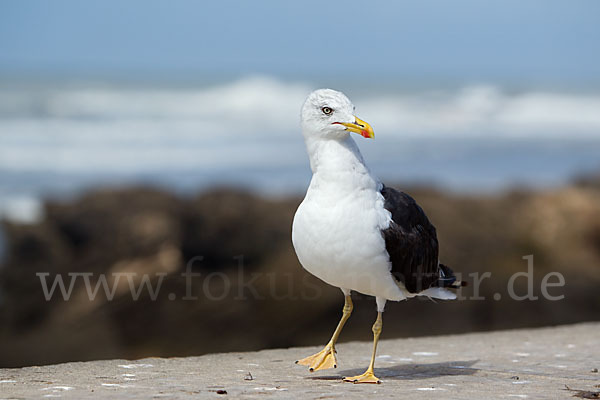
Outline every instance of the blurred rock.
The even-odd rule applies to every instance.
[[[4,262],[0,269],[0,367],[7,367],[80,360],[187,355],[325,343],[338,321],[343,301],[341,293],[306,273],[297,262],[291,243],[291,222],[300,198],[272,200],[234,189],[218,189],[187,199],[156,189],[132,188],[91,192],[71,202],[47,202],[44,219],[36,224],[3,223],[6,245]],[[461,196],[424,188],[406,190],[416,198],[438,228],[443,262],[453,267],[471,285],[461,291],[464,301],[443,303],[420,299],[387,305],[384,337],[424,335],[570,323],[597,319],[600,314],[600,298],[597,294],[600,276],[600,186],[576,185],[543,192],[516,191],[496,196]],[[373,298],[356,295],[356,308],[342,335],[342,340],[369,340],[375,311]],[[510,299],[507,287],[511,275],[528,270],[523,256],[534,255],[533,284],[538,301]],[[543,300],[539,287],[546,273],[557,271],[565,277],[566,286],[548,288],[550,295],[565,295],[562,301]],[[64,300],[58,285],[49,301],[44,297],[42,278],[50,289],[57,275],[63,278],[66,291],[74,280],[68,302]],[[515,294],[526,294],[528,285],[524,277],[515,280]],[[484,279],[473,276],[487,272],[492,276]]]

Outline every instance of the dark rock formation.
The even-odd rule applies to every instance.
[[[4,261],[0,269],[0,367],[17,366],[103,358],[135,358],[147,356],[173,356],[325,343],[337,323],[343,302],[341,293],[306,273],[299,265],[291,245],[291,222],[300,198],[272,200],[236,190],[219,189],[189,199],[151,188],[93,191],[69,203],[47,202],[43,221],[31,225],[2,222],[6,244]],[[471,284],[461,291],[466,300],[448,303],[419,299],[387,305],[385,337],[435,334],[555,324],[597,319],[600,314],[600,298],[597,294],[600,281],[600,191],[596,185],[582,185],[546,192],[517,191],[499,196],[455,196],[423,188],[410,190],[438,228],[442,259]],[[342,334],[342,340],[361,339],[370,340],[370,325],[375,315],[374,300],[357,294],[355,311]],[[507,287],[511,275],[528,269],[524,256],[534,255],[534,293],[540,300],[511,300]],[[565,295],[563,301],[544,300],[539,287],[545,275],[556,270],[565,277],[565,287],[549,287],[551,296]],[[41,281],[45,279],[49,289],[57,276],[61,276],[68,291],[71,278],[75,280],[69,300],[65,301],[57,285],[52,297],[46,300]],[[515,293],[522,295],[528,291],[525,277],[515,279]],[[101,278],[114,293],[93,292]],[[473,274],[492,273],[478,285]],[[187,268],[196,276],[182,276]],[[486,300],[472,299],[477,293]],[[92,285],[86,290],[85,279]]]

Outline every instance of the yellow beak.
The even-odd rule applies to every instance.
[[[346,127],[348,131],[354,132],[359,134],[366,138],[374,138],[374,132],[371,126],[366,122],[362,120],[355,116],[355,123],[349,123],[335,122],[335,124],[340,124]]]

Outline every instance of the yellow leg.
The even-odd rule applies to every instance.
[[[346,296],[342,317],[328,344],[319,352],[313,355],[300,360],[296,361],[297,364],[308,366],[310,371],[313,372],[317,370],[332,368],[337,368],[337,363],[335,345],[344,325],[350,316],[353,309],[353,304],[350,296]]]
[[[382,330],[382,312],[378,312],[377,318],[372,328],[374,336],[372,357],[368,368],[365,373],[361,375],[350,377],[345,377],[344,381],[348,382],[359,383],[382,383],[374,374],[374,366],[377,346],[380,334]]]

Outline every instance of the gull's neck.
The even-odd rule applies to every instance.
[[[309,156],[310,164],[313,173],[328,172],[336,172],[347,171],[349,167],[362,167],[366,169],[363,158],[354,140],[349,135],[342,139],[327,139],[306,137],[306,141],[307,151]]]
[[[310,161],[310,165],[313,173],[313,179],[310,186],[317,184],[321,186],[324,184],[339,187],[345,187],[349,189],[378,187],[379,183],[377,179],[372,176],[354,140],[349,135],[341,139],[328,139],[308,137],[305,140]]]

